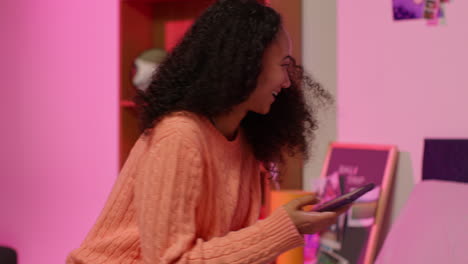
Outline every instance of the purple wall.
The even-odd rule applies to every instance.
[[[0,22],[2,29],[1,57],[4,62],[1,71],[2,100],[0,114],[2,119],[0,165],[0,244],[13,247],[18,250],[20,263],[63,263],[67,253],[79,244],[95,220],[118,173],[118,151],[117,147],[118,125],[118,0],[104,0],[62,1],[56,0],[9,0],[0,2]]]
[[[338,11],[338,140],[346,142],[355,142],[397,145],[412,166],[408,171],[404,171],[415,183],[421,179],[421,170],[423,143],[425,137],[440,138],[465,138],[468,134],[468,123],[466,102],[468,97],[468,75],[466,69],[468,58],[468,30],[467,23],[468,1],[453,1],[446,6],[446,25],[428,26],[424,20],[393,22],[392,0],[379,1],[371,0],[347,1],[339,1]]]

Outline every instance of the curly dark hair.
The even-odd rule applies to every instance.
[[[232,107],[246,101],[257,85],[257,79],[262,69],[262,57],[266,47],[272,43],[282,26],[281,17],[275,10],[251,0],[219,0],[207,9],[194,23],[179,43],[160,65],[154,75],[151,84],[145,92],[139,91],[135,99],[140,115],[141,129],[147,134],[166,114],[177,111],[190,111],[210,118],[230,111]],[[308,145],[317,128],[316,109],[321,103],[332,101],[331,95],[322,86],[303,74],[303,68],[292,59],[288,71],[291,82],[291,87],[282,91],[272,105],[269,113],[264,115],[249,112],[241,123],[256,158],[264,164],[267,169],[272,169],[272,164],[282,163],[284,150],[290,155],[300,152],[307,158]],[[305,91],[311,91],[312,95],[306,97],[312,102],[306,103]]]

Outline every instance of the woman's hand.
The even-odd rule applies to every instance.
[[[300,233],[303,234],[312,234],[324,230],[336,222],[338,217],[349,209],[351,205],[345,206],[336,210],[332,212],[311,212],[303,211],[302,208],[304,206],[318,203],[319,201],[316,197],[316,195],[308,195],[296,199],[284,205],[284,208],[287,212]]]

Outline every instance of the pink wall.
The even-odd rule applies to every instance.
[[[467,71],[468,53],[467,1],[454,1],[446,6],[447,24],[439,26],[427,26],[425,21],[393,22],[391,0],[380,1],[370,0],[347,1],[341,0],[338,6],[338,138],[343,141],[396,144],[403,153],[399,166],[407,169],[399,169],[398,178],[400,182],[412,177],[412,182],[420,181],[423,144],[423,139],[427,137],[468,137],[468,75]]]
[[[1,133],[0,244],[11,246],[18,250],[20,263],[63,263],[67,253],[79,244],[96,218],[113,183],[118,171],[117,133],[118,129],[118,0],[93,0],[71,1],[49,0],[7,0],[0,3],[0,21],[2,32],[8,34],[6,38],[2,37],[2,60],[7,62],[8,70],[1,69],[2,100],[1,107],[2,129]]]

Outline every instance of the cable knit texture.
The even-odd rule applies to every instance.
[[[292,248],[303,245],[303,239],[284,209],[280,208],[263,220],[258,220],[261,203],[261,195],[259,162],[255,160],[250,147],[245,141],[241,129],[234,141],[229,141],[205,118],[191,113],[181,112],[167,116],[160,122],[149,136],[141,136],[134,146],[97,221],[79,248],[71,252],[67,259],[67,264],[112,263],[205,263],[228,264],[269,263],[279,254]]]

